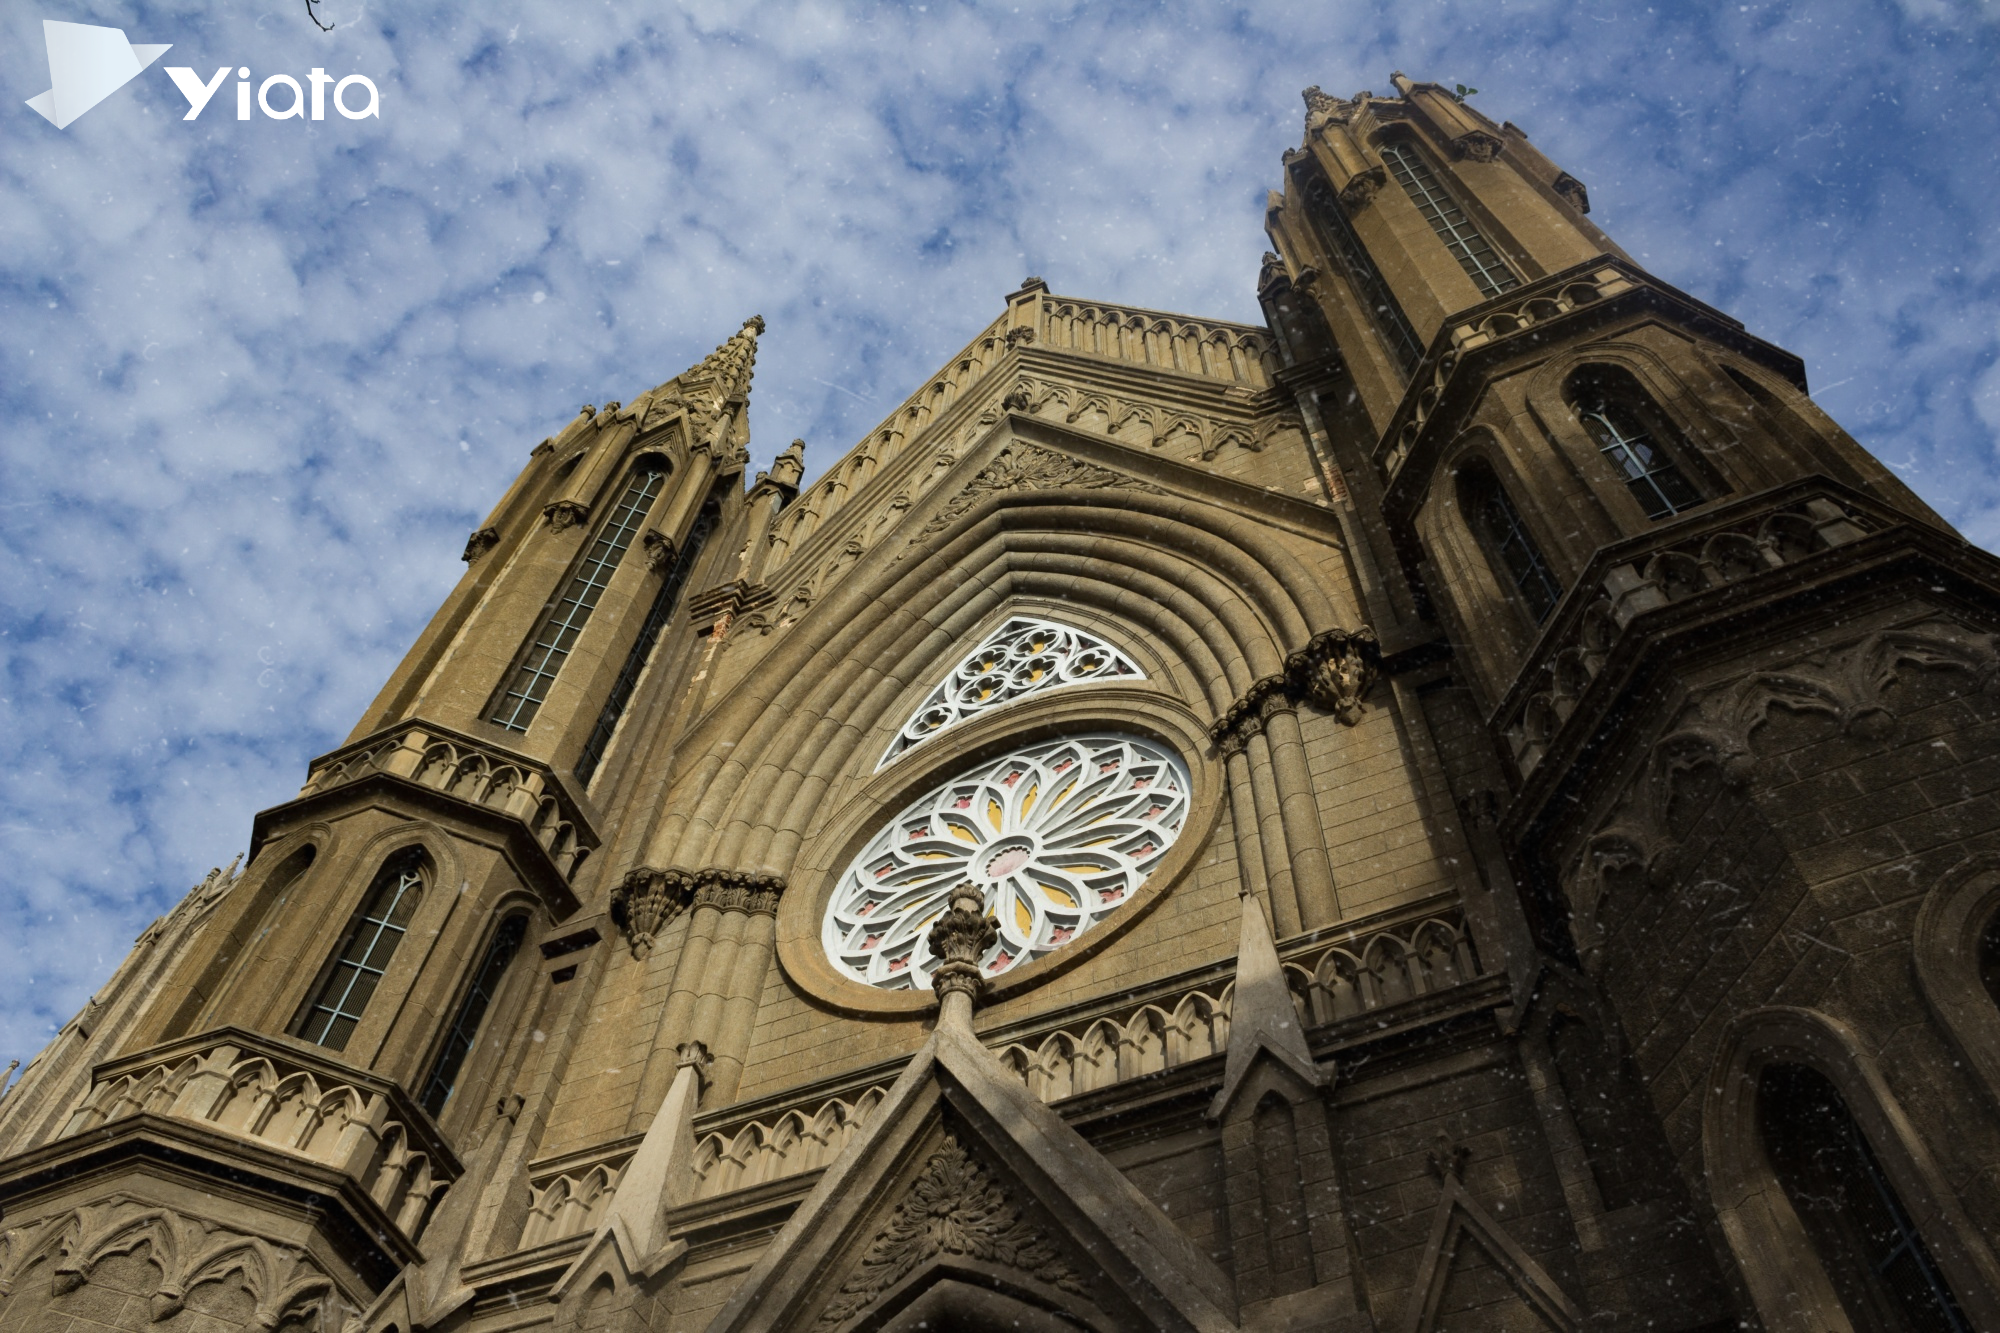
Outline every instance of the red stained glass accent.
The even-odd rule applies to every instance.
[[[862,946],[863,949],[871,949],[877,946],[880,942],[882,936],[878,934],[872,934],[866,937]]]
[[[1100,765],[1100,773],[1108,773],[1114,770],[1118,767],[1118,762],[1115,760],[1110,762]]]
[[[908,840],[913,841],[921,839],[929,834],[929,828],[926,826],[909,830]]]
[[[1074,765],[1074,760],[1066,758],[1055,766],[1054,771],[1059,773]]]
[[[1072,927],[1055,927],[1051,933],[1051,944],[1061,944],[1072,938],[1075,932]]]
[[[1154,844],[1148,842],[1132,854],[1136,857],[1143,857],[1151,854],[1155,849]]]
[[[959,797],[954,804],[954,808],[959,809],[968,809],[971,805],[971,797]]]
[[[892,960],[889,964],[887,970],[892,973],[903,970],[907,967],[909,960],[908,955]]]
[[[872,900],[867,902],[861,907],[857,913],[857,917],[866,917],[880,904]]]
[[[1004,781],[1004,785],[1010,788],[1014,787],[1018,782],[1022,775],[1018,770],[1010,773]]]
[[[1003,950],[988,966],[989,971],[998,971],[1010,964],[1013,960],[1011,955]]]
[[[1133,790],[1142,789],[1150,786],[1151,778],[1138,778],[1133,785]]]
[[[1108,903],[1119,901],[1124,895],[1125,891],[1120,889],[1103,890],[1100,894],[1101,901]]]

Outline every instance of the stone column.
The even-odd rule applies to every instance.
[[[1338,921],[1340,912],[1316,800],[1306,760],[1296,705],[1283,693],[1272,693],[1261,705],[1264,735],[1269,748],[1286,843],[1290,856],[1293,887],[1300,921],[1305,930]]]

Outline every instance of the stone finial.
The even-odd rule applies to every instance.
[[[1048,285],[1042,277],[1031,275],[1023,279],[1016,293],[1017,295],[1033,292],[1048,292]]]
[[[754,314],[744,321],[743,327],[751,329],[754,334],[760,336],[766,331],[766,323],[761,315]]]
[[[975,1003],[984,984],[978,961],[999,937],[996,923],[985,913],[984,895],[967,880],[952,891],[949,909],[937,918],[926,939],[932,955],[943,960],[933,974],[932,985],[941,1002],[951,994],[965,994]]]
[[[805,464],[806,441],[796,438],[774,461],[769,474],[772,481],[795,491],[801,483]]]

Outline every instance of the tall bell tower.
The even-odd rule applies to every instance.
[[[1996,1117],[1994,972],[1991,967],[2000,812],[1982,794],[1995,720],[1997,571],[1812,402],[1800,360],[1644,270],[1590,222],[1588,191],[1510,124],[1496,124],[1442,86],[1395,76],[1395,97],[1338,99],[1308,88],[1305,138],[1270,199],[1261,299],[1287,354],[1281,380],[1296,393],[1355,548],[1376,570],[1368,602],[1390,664],[1405,663],[1441,736],[1460,735],[1452,787],[1502,914],[1522,1050],[1564,1108],[1584,1258],[1631,1270],[1685,1255],[1682,1290],[1700,1291],[1711,1259],[1732,1299],[1774,1328],[1964,1328],[1995,1320]],[[1672,1217],[1684,1189],[1703,1245]]]

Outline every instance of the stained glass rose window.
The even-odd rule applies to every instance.
[[[848,867],[828,904],[822,942],[835,967],[853,979],[890,989],[928,988],[935,964],[923,938],[955,885],[969,880],[983,891],[987,911],[999,922],[999,939],[980,961],[983,971],[994,976],[1060,949],[1130,901],[1179,835],[1188,816],[1190,778],[1180,757],[1158,743],[1131,735],[1091,734],[1037,743],[972,769],[924,794],[883,827]]]

